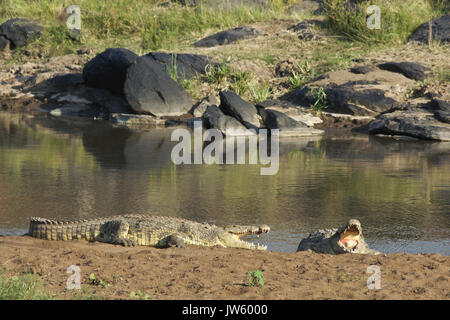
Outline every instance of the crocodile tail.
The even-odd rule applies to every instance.
[[[66,240],[83,239],[93,241],[99,232],[100,225],[99,221],[87,221],[89,220],[71,221],[55,220],[36,217],[31,217],[28,235],[36,238],[48,240]]]

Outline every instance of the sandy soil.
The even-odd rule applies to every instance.
[[[218,248],[201,248],[197,247],[160,249],[146,247],[126,248],[119,246],[81,241],[56,242],[23,237],[0,237],[0,270],[9,275],[31,272],[36,273],[45,285],[45,289],[63,299],[79,298],[81,292],[66,290],[67,268],[71,265],[80,265],[82,287],[88,288],[91,294],[108,299],[130,299],[130,293],[140,291],[152,300],[169,299],[450,299],[450,257],[437,254],[411,255],[402,253],[376,256],[356,255],[326,255],[309,252],[287,253]],[[381,290],[369,290],[367,286],[367,268],[371,265],[379,266],[381,273]],[[249,287],[247,272],[258,269],[263,271],[265,284],[261,287]],[[110,286],[106,288],[92,284],[88,276],[92,273]]]

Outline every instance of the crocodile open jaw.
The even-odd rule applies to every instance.
[[[344,229],[340,235],[340,239],[339,241],[347,250],[351,250],[355,248],[358,245],[361,232],[360,233],[360,228],[358,224],[348,224],[345,229]]]

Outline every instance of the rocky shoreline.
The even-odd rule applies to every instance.
[[[80,49],[79,54],[51,58],[44,62],[29,62],[22,65],[14,65],[0,71],[0,106],[2,110],[26,112],[45,112],[54,117],[66,116],[108,120],[118,125],[141,129],[175,125],[191,125],[193,120],[202,120],[205,127],[218,129],[225,135],[241,134],[248,129],[279,129],[281,136],[299,136],[320,135],[323,129],[331,127],[343,127],[373,134],[392,136],[404,136],[421,139],[450,141],[450,108],[448,84],[439,92],[419,92],[418,85],[433,76],[432,70],[422,64],[411,61],[389,61],[373,64],[363,64],[344,70],[327,72],[277,98],[251,103],[232,91],[210,89],[207,96],[200,100],[193,99],[189,94],[175,79],[188,79],[206,74],[208,70],[222,65],[212,57],[196,54],[152,52],[139,56],[130,50],[119,48],[110,48],[95,56]],[[11,49],[39,35],[43,28],[26,19],[16,19],[0,25],[0,36],[11,42]],[[221,46],[236,41],[261,36],[260,32],[250,27],[239,27],[214,34],[192,45],[197,46]],[[445,26],[446,16],[436,19],[436,35],[441,33],[440,25]],[[296,67],[288,62],[284,68],[289,75]],[[20,38],[13,36],[24,30],[25,37]],[[295,28],[303,31],[310,28],[302,25]],[[422,36],[412,36],[413,41],[421,41]],[[419,35],[423,33],[422,28],[418,28]]]

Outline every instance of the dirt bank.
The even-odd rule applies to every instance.
[[[131,293],[140,291],[152,300],[167,299],[450,299],[450,257],[437,254],[414,255],[408,254],[393,254],[377,256],[351,255],[332,256],[307,252],[289,253],[254,251],[235,249],[190,247],[186,249],[160,249],[144,247],[129,248],[99,243],[88,243],[84,241],[55,242],[23,237],[0,237],[0,268],[3,274],[16,275],[26,271],[36,274],[45,285],[45,290],[63,299],[81,298],[81,292],[66,290],[67,269],[71,264],[80,266],[83,291],[95,296],[108,299],[129,299]],[[368,290],[366,283],[369,276],[366,271],[370,265],[377,265],[381,271],[381,290]],[[250,287],[247,271],[263,270],[265,284],[261,287]],[[92,273],[107,286],[92,284],[88,276]]]

